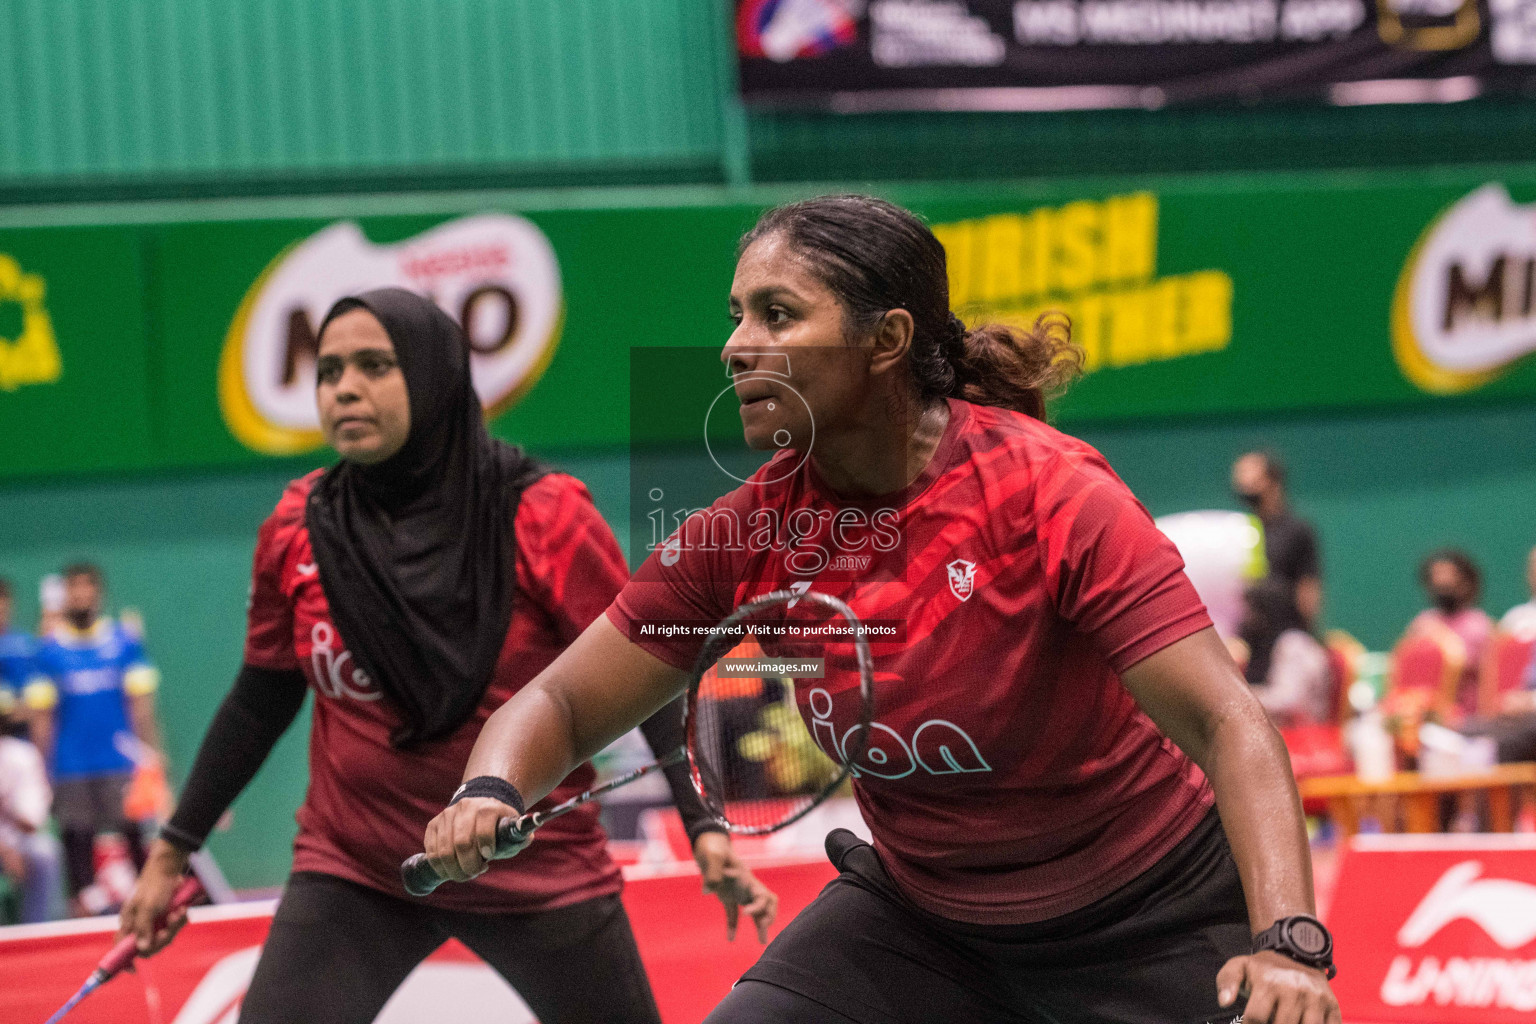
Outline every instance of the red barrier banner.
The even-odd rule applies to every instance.
[[[97,990],[67,1016],[67,1024],[236,1024],[240,1006],[269,927],[273,901],[194,908],[189,925],[166,950]],[[624,898],[665,1024],[698,1024],[761,953],[749,923],[741,928],[736,943],[726,943],[723,914],[715,899],[701,894],[696,871],[636,879],[627,884]],[[81,986],[112,941],[115,919],[96,919],[0,929],[0,1020],[8,1024],[41,1024]],[[412,973],[377,1019],[377,1024],[436,1024],[451,1020],[493,1020],[501,1024],[530,1024],[534,1015],[504,981],[459,943],[450,940]],[[835,874],[823,859],[807,863],[755,866],[756,873],[781,896],[778,928],[789,921]]]
[[[1348,1024],[1516,1024],[1528,1024],[1536,1007],[1536,835],[1388,835],[1355,837],[1345,852],[1327,923],[1335,936],[1339,974],[1333,984]]]

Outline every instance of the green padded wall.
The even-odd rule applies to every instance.
[[[884,180],[938,178],[983,180],[1038,176],[1264,169],[1353,168],[1517,161],[1536,156],[1536,103],[1517,99],[1491,99],[1458,104],[1338,108],[1321,105],[1123,110],[1043,114],[913,113],[841,117],[790,113],[760,114],[750,118],[753,172],[759,181],[828,180]]]
[[[622,177],[716,177],[721,143],[719,22],[696,0],[276,0],[254,4],[233,0],[0,0],[0,189],[68,192],[93,184],[219,192],[305,179],[342,189],[445,174],[475,174],[490,183],[510,172],[608,170]]]

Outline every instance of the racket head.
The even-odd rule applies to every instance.
[[[867,747],[874,710],[873,661],[865,626],[841,599],[813,591],[775,590],[741,606],[720,622],[700,651],[689,680],[685,710],[687,754],[692,784],[716,823],[736,835],[768,834],[799,820],[841,788]],[[810,680],[784,676],[724,677],[713,671],[722,657],[728,656],[821,661],[828,676],[835,674],[838,700],[856,708],[856,724],[842,731],[842,741],[812,735],[801,709]],[[761,688],[731,685],[761,683]]]

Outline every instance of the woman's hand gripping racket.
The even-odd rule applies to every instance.
[[[534,811],[516,818],[508,817],[501,819],[496,830],[496,845],[490,859],[505,859],[513,856],[526,846],[535,831],[546,822],[570,812],[604,793],[628,784],[644,776],[683,761],[687,755],[680,749],[658,761],[626,773],[543,811]],[[407,892],[415,896],[427,896],[445,881],[428,860],[425,853],[417,853],[401,864],[402,883]]]
[[[842,600],[812,591],[777,590],[741,606],[715,626],[699,654],[689,679],[685,711],[686,747],[546,810],[500,820],[493,860],[513,856],[527,844],[536,828],[602,794],[686,759],[694,787],[717,822],[732,834],[753,835],[769,834],[802,818],[840,788],[867,745],[873,713],[873,664],[864,625]],[[401,864],[405,890],[421,897],[445,881],[422,853]],[[808,729],[801,705],[808,707],[817,731]]]
[[[81,988],[48,1020],[46,1024],[56,1024],[93,991],[123,971],[131,968],[135,959],[139,956],[138,941],[134,934],[122,935],[108,953],[104,955]],[[195,876],[187,876],[178,884],[165,909],[157,917],[154,923],[155,930],[163,929],[171,916],[186,909],[205,895],[202,886]]]

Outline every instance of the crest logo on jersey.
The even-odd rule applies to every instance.
[[[962,559],[956,559],[946,566],[949,587],[954,596],[962,602],[968,600],[974,591],[976,563]]]

